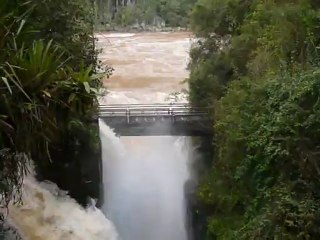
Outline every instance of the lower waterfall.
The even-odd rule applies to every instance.
[[[186,182],[190,177],[188,164],[192,154],[189,141],[190,139],[186,137],[126,137],[120,138],[116,137],[112,130],[100,119],[100,135],[102,143],[104,188],[105,194],[103,210],[107,216],[115,225],[122,240],[184,240],[188,239],[187,233],[186,214],[186,203],[184,194],[184,190]]]
[[[101,211],[93,206],[90,206],[86,209],[82,208],[76,201],[72,199],[63,192],[55,185],[51,183],[39,183],[29,176],[24,180],[22,197],[23,205],[19,206],[9,206],[8,222],[18,230],[23,240],[110,240],[117,240],[118,236],[113,225],[104,215]]]

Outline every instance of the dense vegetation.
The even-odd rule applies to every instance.
[[[0,163],[0,207],[5,207],[12,198],[18,197],[21,184],[29,163],[29,159],[33,160],[37,168],[45,169],[73,164],[82,149],[97,148],[98,141],[96,128],[90,127],[88,122],[92,117],[97,105],[97,93],[101,81],[94,75],[97,65],[93,34],[93,13],[92,2],[85,0],[72,0],[68,1],[60,0],[0,0]]]
[[[118,1],[101,0],[96,3],[98,4],[97,8],[98,18],[97,25],[101,27],[108,25],[110,26],[115,25],[123,27],[138,25],[153,25],[175,27],[187,27],[189,24],[189,14],[196,0],[157,0],[131,1],[129,0],[116,2]]]
[[[190,99],[193,104],[214,107],[214,124],[215,133],[214,150],[215,156],[211,163],[212,167],[201,181],[197,195],[205,209],[202,213],[207,215],[207,230],[203,239],[320,239],[320,151],[320,102],[320,73],[319,68],[320,30],[320,5],[318,0],[245,0],[199,0],[192,13],[192,27],[199,40],[192,49],[190,66],[191,74],[188,80],[190,88]]]

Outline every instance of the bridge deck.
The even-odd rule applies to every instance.
[[[211,118],[208,109],[192,107],[185,103],[180,104],[138,104],[124,105],[120,104],[112,105],[100,105],[99,110],[99,117],[105,121],[110,127],[115,129],[116,133],[126,136],[135,135],[183,135],[187,136],[192,135],[211,135],[210,126]]]

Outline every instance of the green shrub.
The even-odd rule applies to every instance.
[[[93,42],[93,31],[89,32],[90,23],[83,15],[89,5],[84,0],[64,2],[66,1],[55,1],[55,5],[50,1],[22,1],[2,0],[0,12],[0,156],[1,160],[0,169],[0,207],[5,207],[11,199],[19,198],[19,190],[29,162],[29,158],[33,160],[36,166],[41,166],[66,160],[58,158],[52,158],[55,152],[72,145],[70,141],[77,142],[80,133],[75,133],[69,128],[70,122],[76,121],[86,126],[82,128],[91,138],[87,140],[89,145],[95,145],[98,135],[90,134],[92,130],[86,122],[91,119],[97,107],[97,95],[101,82],[94,74],[96,66],[96,54]],[[77,11],[72,11],[69,16],[70,7],[77,7]],[[68,151],[77,151],[74,147]],[[44,7],[50,7],[50,11]]]

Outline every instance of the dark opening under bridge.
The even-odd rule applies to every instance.
[[[150,136],[171,135],[182,136],[201,136],[212,135],[211,124],[212,124],[212,120],[210,116],[209,109],[203,108],[192,107],[188,104],[180,103],[175,103],[173,104],[130,104],[128,105],[124,104],[102,105],[99,106],[99,117],[119,135],[124,136],[143,136],[141,135]]]

